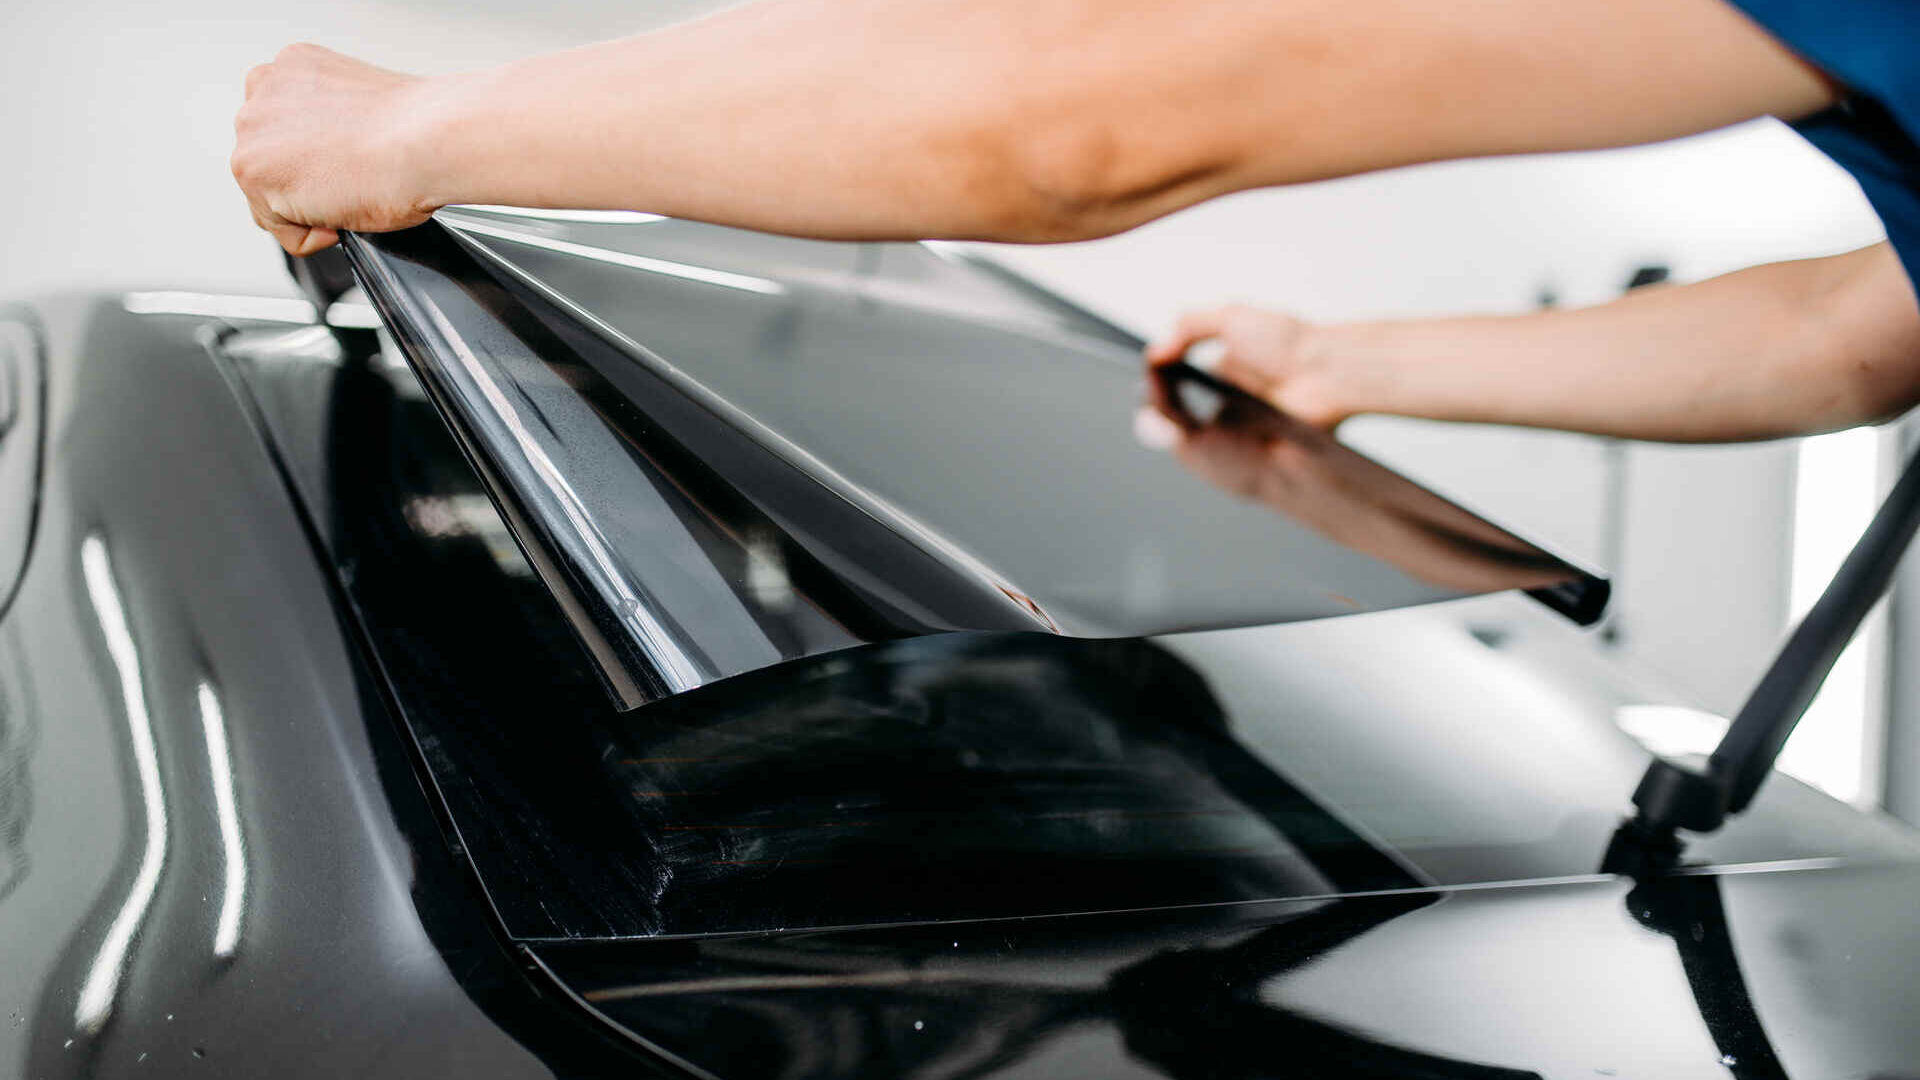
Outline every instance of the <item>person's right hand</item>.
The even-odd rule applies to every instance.
[[[1351,415],[1338,392],[1336,374],[1317,352],[1314,325],[1285,314],[1236,305],[1185,314],[1172,334],[1150,345],[1144,353],[1149,368],[1185,360],[1263,400],[1292,417],[1317,428],[1330,429]]]
[[[292,255],[309,255],[336,242],[338,229],[384,231],[421,223],[437,206],[427,195],[421,165],[425,158],[418,135],[432,112],[428,81],[379,68],[318,46],[302,44],[287,47],[270,63],[251,69],[246,80],[246,99],[235,120],[236,146],[229,163],[257,221]]]

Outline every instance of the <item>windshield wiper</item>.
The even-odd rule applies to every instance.
[[[1793,632],[1701,770],[1655,757],[1633,794],[1637,814],[1617,830],[1602,865],[1603,872],[1630,873],[1672,863],[1680,853],[1679,829],[1705,833],[1718,829],[1728,815],[1744,811],[1771,770],[1784,745],[1858,627],[1890,585],[1896,567],[1920,523],[1920,456],[1918,452],[1907,464],[1899,480],[1817,602]]]

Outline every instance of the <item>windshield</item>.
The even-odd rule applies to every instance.
[[[632,811],[672,873],[662,898],[666,924],[703,927],[741,916],[761,925],[797,925],[819,918],[824,896],[836,922],[912,921],[1187,904],[1409,887],[1421,880],[1235,741],[1219,705],[1192,667],[1148,642],[1080,643],[1036,635],[922,638],[739,680],[670,701],[617,733],[614,771],[632,792]]]
[[[1593,873],[1648,756],[1610,722],[1628,689],[1564,618],[1514,593],[1312,622],[1106,641],[1035,632],[941,634],[868,644],[775,664],[622,713],[609,703],[551,594],[513,543],[475,473],[407,367],[377,354],[345,356],[325,334],[231,335],[221,346],[254,403],[320,536],[379,672],[501,920],[515,937],[568,939],[715,933],[1199,904]],[[1911,839],[1788,782],[1766,787],[1754,810],[1690,850],[1710,862],[1911,851]]]

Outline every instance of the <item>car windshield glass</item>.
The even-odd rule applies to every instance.
[[[661,916],[670,924],[739,918],[778,925],[805,924],[830,908],[834,922],[867,922],[1100,910],[1408,887],[1421,880],[1232,739],[1217,703],[1187,664],[1146,642],[1081,643],[1034,635],[923,638],[743,678],[663,703],[617,733],[612,763],[670,875]]]
[[[222,347],[285,462],[400,715],[503,924],[516,938],[603,938],[1011,916],[1241,901],[1593,873],[1648,756],[1610,720],[1625,691],[1598,651],[1559,616],[1513,593],[1351,617],[1137,639],[1089,640],[1037,632],[937,634],[862,645],[782,662],[623,712],[609,703],[556,605],[410,370],[389,354],[345,357],[325,333],[223,338]],[[1755,810],[1691,849],[1703,860],[1748,861],[1910,850],[1890,830],[1790,783],[1769,785]]]

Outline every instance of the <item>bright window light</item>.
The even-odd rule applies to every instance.
[[[1730,725],[1728,718],[1690,707],[1668,704],[1627,704],[1616,709],[1615,720],[1618,727],[1643,745],[1649,752],[1664,757],[1707,756],[1714,750]]]
[[[1815,602],[1869,522],[1879,502],[1879,431],[1871,427],[1804,439],[1799,449],[1789,599],[1789,627],[1797,624]],[[1884,631],[1884,604],[1873,613],[1840,658],[1785,748],[1779,762],[1780,769],[1843,800],[1867,805],[1878,801],[1875,739],[1879,737],[1881,697],[1874,689],[1873,641]]]

